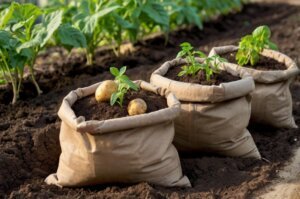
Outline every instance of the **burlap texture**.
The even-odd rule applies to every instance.
[[[142,81],[137,81],[141,89],[147,90],[166,97],[168,105],[168,108],[145,114],[101,121],[85,121],[84,116],[77,117],[71,107],[77,100],[86,96],[93,94],[100,83],[87,87],[78,89],[71,92],[64,98],[58,114],[62,121],[60,133],[60,143],[62,151],[60,158],[57,172],[48,176],[45,182],[49,184],[72,187],[108,183],[134,183],[144,181],[155,184],[166,186],[178,186],[189,187],[191,185],[187,177],[183,176],[179,158],[177,151],[172,143],[174,135],[174,118],[178,116],[180,112],[180,103],[173,94],[167,93],[160,89]]]
[[[287,69],[285,70],[264,71],[246,67],[240,67],[239,65],[231,63],[224,63],[220,65],[227,70],[235,71],[239,73],[243,71],[248,72],[253,78],[255,82],[255,89],[252,95],[252,105],[251,120],[260,123],[271,125],[275,127],[296,128],[298,127],[295,123],[292,112],[292,99],[289,87],[295,76],[300,73],[300,71],[296,64],[292,59],[285,55],[279,52],[267,49],[265,49],[261,54],[267,57],[272,58],[280,62],[285,64]],[[223,46],[221,47],[215,47],[211,50],[210,55],[211,56],[216,54],[221,55],[225,53],[237,51],[239,47],[235,46]]]
[[[242,72],[238,74],[242,79],[237,81],[227,83],[223,83],[217,86],[203,86],[199,84],[185,83],[172,80],[164,77],[169,68],[179,66],[187,62],[182,59],[176,59],[165,63],[151,75],[151,84],[161,87],[174,93],[181,102],[181,112],[179,117],[175,121],[175,136],[174,141],[175,145],[179,150],[186,151],[204,151],[217,153],[222,155],[231,156],[249,157],[260,158],[260,155],[254,142],[250,134],[246,128],[249,121],[251,109],[251,98],[249,94],[254,88],[254,82],[252,78],[249,74]],[[202,62],[201,58],[196,61]]]

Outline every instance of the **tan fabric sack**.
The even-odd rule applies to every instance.
[[[227,69],[225,70],[230,70],[239,72],[244,71],[249,73],[253,78],[255,82],[255,89],[252,95],[252,109],[251,120],[260,123],[271,125],[275,127],[297,128],[292,113],[293,109],[292,104],[292,99],[289,87],[295,76],[300,73],[300,71],[296,64],[292,59],[285,55],[279,52],[271,50],[265,49],[261,54],[267,57],[272,58],[280,62],[285,64],[287,69],[285,70],[263,71],[245,67],[241,67],[237,64],[227,63],[221,65]],[[238,50],[238,46],[225,46],[221,47],[216,47],[211,50],[210,56],[216,54],[221,55],[228,52],[233,52]]]
[[[243,72],[238,74],[234,73],[234,75],[238,75],[243,79],[228,83],[223,83],[217,86],[203,86],[199,84],[186,83],[172,80],[164,77],[170,67],[179,66],[187,62],[182,59],[175,59],[164,64],[152,74],[150,82],[155,85],[171,91],[181,102],[181,111],[180,115],[175,121],[175,133],[174,144],[179,150],[188,152],[199,151],[204,151],[217,153],[222,155],[260,158],[260,155],[251,135],[246,128],[249,121],[251,109],[251,98],[249,94],[254,88],[254,83],[252,77],[248,74]],[[201,63],[202,59],[196,59]]]
[[[77,117],[74,113],[71,107],[77,100],[86,96],[93,94],[100,83],[87,87],[78,89],[71,92],[64,98],[58,114],[62,121],[60,135],[60,143],[62,151],[60,158],[57,172],[48,176],[45,183],[71,187],[109,183],[134,183],[144,181],[155,184],[166,186],[177,186],[190,187],[191,185],[187,177],[183,176],[179,157],[176,149],[172,143],[174,135],[174,127],[173,120],[180,114],[180,103],[173,94],[164,92],[160,89],[142,81],[137,81],[141,89],[147,90],[167,97],[168,108],[145,114],[101,121],[85,121],[84,116]]]

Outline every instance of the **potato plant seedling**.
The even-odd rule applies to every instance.
[[[264,50],[262,49],[267,48],[277,50],[277,45],[270,41],[271,33],[271,32],[268,26],[259,26],[253,31],[251,35],[247,35],[243,37],[239,43],[239,49],[236,55],[236,59],[239,65],[243,66],[249,63],[253,66],[259,61],[260,53]]]
[[[209,81],[211,80],[211,76],[215,73],[218,73],[219,69],[219,66],[220,62],[225,62],[226,60],[222,58],[218,55],[216,55],[208,57],[202,52],[201,51],[193,50],[194,48],[190,43],[186,42],[185,42],[180,45],[181,47],[181,51],[177,54],[177,58],[185,58],[188,64],[183,66],[181,71],[178,74],[178,76],[190,75],[194,77],[200,70],[204,71],[206,76],[206,80]],[[195,60],[197,56],[204,59],[202,63],[201,63]]]
[[[116,103],[118,103],[121,107],[123,104],[123,102],[125,94],[131,89],[136,91],[139,89],[138,85],[131,81],[125,74],[126,70],[126,66],[124,66],[119,70],[114,67],[110,67],[110,71],[113,76],[115,77],[115,81],[117,82],[118,86],[118,90],[111,95],[110,101],[110,105],[112,106]]]

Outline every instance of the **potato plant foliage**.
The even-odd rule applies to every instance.
[[[225,62],[226,60],[222,58],[218,55],[216,55],[208,57],[202,52],[201,51],[193,50],[195,48],[190,44],[191,43],[185,42],[180,45],[181,47],[181,51],[177,54],[177,58],[185,58],[188,64],[183,66],[181,72],[178,73],[178,76],[190,75],[194,77],[200,70],[204,71],[206,76],[206,80],[209,81],[211,80],[211,77],[214,73],[218,73],[219,69],[219,66],[220,62]],[[203,58],[203,62],[201,63],[196,60],[196,57]]]
[[[247,35],[243,37],[239,43],[239,49],[236,55],[236,59],[239,65],[245,65],[249,63],[253,66],[259,61],[260,52],[262,52],[264,48],[270,48],[268,49],[278,50],[277,45],[270,41],[271,33],[271,32],[268,26],[259,26],[253,31],[251,35]]]
[[[117,92],[116,92],[111,95],[110,104],[112,106],[116,103],[118,103],[121,107],[123,104],[123,102],[125,94],[131,89],[136,91],[139,89],[138,85],[131,81],[125,74],[126,70],[126,66],[124,66],[119,70],[114,67],[110,67],[110,71],[113,76],[115,77],[115,81],[116,81],[118,85],[118,89]]]
[[[36,82],[33,69],[37,55],[44,47],[53,34],[61,24],[62,13],[59,11],[44,14],[40,8],[32,4],[20,4],[13,2],[9,7],[3,10],[0,14],[0,27],[2,34],[1,34],[3,45],[0,46],[1,55],[1,59],[4,77],[10,77],[5,79],[6,82],[10,82],[13,86],[14,97],[13,98],[13,103],[15,103],[18,97],[25,67],[28,67],[32,81],[36,88],[38,94],[41,94],[42,92],[37,82]],[[43,19],[41,23],[36,23],[37,18],[43,15]]]
[[[28,67],[31,79],[36,88],[38,94],[43,93],[35,78],[34,71],[34,67],[37,56],[49,43],[61,46],[70,51],[74,48],[85,48],[87,64],[93,64],[94,54],[97,47],[105,45],[111,46],[117,56],[119,53],[120,45],[125,41],[135,42],[147,35],[159,31],[165,34],[167,42],[167,36],[170,31],[184,25],[194,25],[202,29],[203,22],[217,15],[226,14],[232,11],[236,11],[240,10],[244,0],[200,0],[196,1],[192,0],[70,0],[66,1],[62,0],[49,0],[45,7],[41,8],[30,3],[16,3],[16,2],[0,4],[0,84],[12,84],[14,95],[12,103],[17,101],[22,85],[24,69]]]

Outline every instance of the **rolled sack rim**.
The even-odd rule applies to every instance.
[[[99,134],[106,133],[110,133],[118,131],[123,130],[148,126],[174,120],[180,113],[180,103],[178,99],[169,91],[155,86],[141,80],[133,81],[138,84],[141,89],[156,93],[157,95],[165,96],[167,101],[168,107],[157,111],[152,112],[139,115],[129,116],[124,117],[105,120],[92,120],[86,121],[84,117],[82,116],[77,117],[75,113],[72,108],[72,105],[78,100],[84,97],[94,94],[97,88],[101,83],[101,82],[92,85],[87,87],[79,88],[70,92],[63,100],[60,108],[58,114],[61,120],[74,130],[81,133]]]
[[[248,67],[244,67],[234,63],[221,63],[222,67],[227,68],[225,67],[233,68],[236,70],[242,70],[248,72],[253,78],[255,82],[264,83],[268,84],[269,83],[275,83],[288,80],[300,74],[300,69],[292,58],[278,51],[273,50],[269,49],[264,49],[260,54],[266,57],[272,58],[273,59],[285,65],[287,69],[285,70],[259,70],[252,68]],[[238,46],[230,45],[227,46],[225,46],[213,47],[210,52],[208,56],[218,55],[222,56],[221,55],[229,52],[233,52],[238,50],[239,48]]]
[[[151,84],[164,88],[175,94],[175,95],[180,101],[191,102],[208,102],[213,103],[220,102],[237,98],[242,97],[246,95],[251,93],[255,88],[254,80],[250,74],[245,71],[237,71],[226,69],[221,68],[221,70],[224,70],[235,76],[239,76],[241,79],[235,81],[208,86],[209,85],[201,85],[199,84],[182,82],[166,78],[165,75],[171,67],[172,67],[188,63],[185,59],[178,58],[166,62],[160,67],[152,73],[150,80]],[[196,61],[201,62],[204,60],[201,58],[196,58]]]

